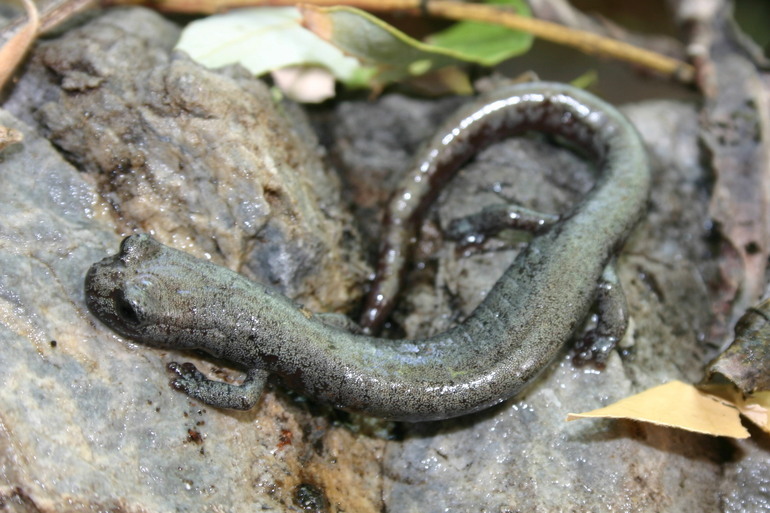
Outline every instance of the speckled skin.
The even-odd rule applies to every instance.
[[[337,407],[387,418],[414,421],[443,419],[481,410],[516,394],[549,363],[587,315],[603,271],[645,209],[650,180],[646,156],[636,131],[616,109],[589,94],[562,84],[534,83],[505,88],[460,109],[426,148],[391,205],[380,268],[387,278],[377,281],[373,309],[392,301],[416,220],[435,194],[435,189],[480,148],[493,141],[531,128],[559,134],[581,146],[598,159],[600,175],[594,188],[581,202],[532,240],[472,314],[457,327],[423,340],[389,340],[351,333],[326,322],[270,288],[247,280],[238,274],[160,244],[144,234],[125,238],[118,254],[93,265],[86,278],[87,305],[98,318],[120,334],[151,345],[203,351],[251,369],[249,384],[254,392],[233,401],[234,386],[217,383],[218,391],[209,391],[210,383],[191,367],[173,366],[180,378],[175,385],[213,405],[248,408],[256,401],[267,373],[276,373],[290,386]]]

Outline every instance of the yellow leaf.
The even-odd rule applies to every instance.
[[[584,413],[568,415],[567,420],[575,420],[579,418],[625,418],[717,436],[726,436],[734,438],[748,438],[749,434],[741,423],[738,409],[711,395],[702,392],[693,386],[679,381],[674,381],[653,388],[636,395],[626,398],[606,407]]]
[[[770,392],[766,391],[760,392],[756,392],[747,396],[735,385],[730,383],[728,384],[714,384],[700,385],[699,388],[703,391],[714,396],[719,400],[727,404],[732,405],[738,409],[743,416],[752,422],[764,431],[770,433]]]

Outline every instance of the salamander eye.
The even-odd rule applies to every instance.
[[[115,313],[121,320],[130,325],[136,325],[140,324],[140,317],[132,303],[126,299],[122,291],[118,291],[114,296],[113,300],[114,302],[114,309]]]

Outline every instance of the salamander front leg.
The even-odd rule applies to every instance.
[[[262,393],[269,373],[265,370],[255,369],[248,371],[246,378],[241,385],[236,385],[208,379],[191,363],[179,364],[175,362],[170,362],[167,367],[178,376],[169,383],[173,388],[184,392],[189,396],[209,405],[221,408],[248,410],[256,404]]]
[[[606,267],[598,284],[596,300],[596,307],[598,315],[598,321],[595,328],[587,332],[576,346],[576,353],[572,361],[577,365],[591,363],[600,368],[604,367],[611,351],[623,337],[628,325],[628,305],[615,269],[615,262],[611,261]]]
[[[559,216],[535,211],[516,205],[497,204],[486,207],[478,213],[451,221],[446,233],[449,238],[471,244],[478,244],[483,241],[485,237],[494,235],[506,228],[528,231],[534,233],[554,223],[559,220]]]

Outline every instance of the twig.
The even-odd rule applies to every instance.
[[[40,12],[41,26],[40,32],[42,33],[47,31],[66,20],[74,14],[99,4],[98,0],[53,0],[46,3]]]
[[[37,35],[40,25],[39,17],[37,9],[32,0],[22,0],[27,16],[27,23],[12,36],[0,49],[0,88],[2,88],[11,76],[16,67],[21,61]]]

